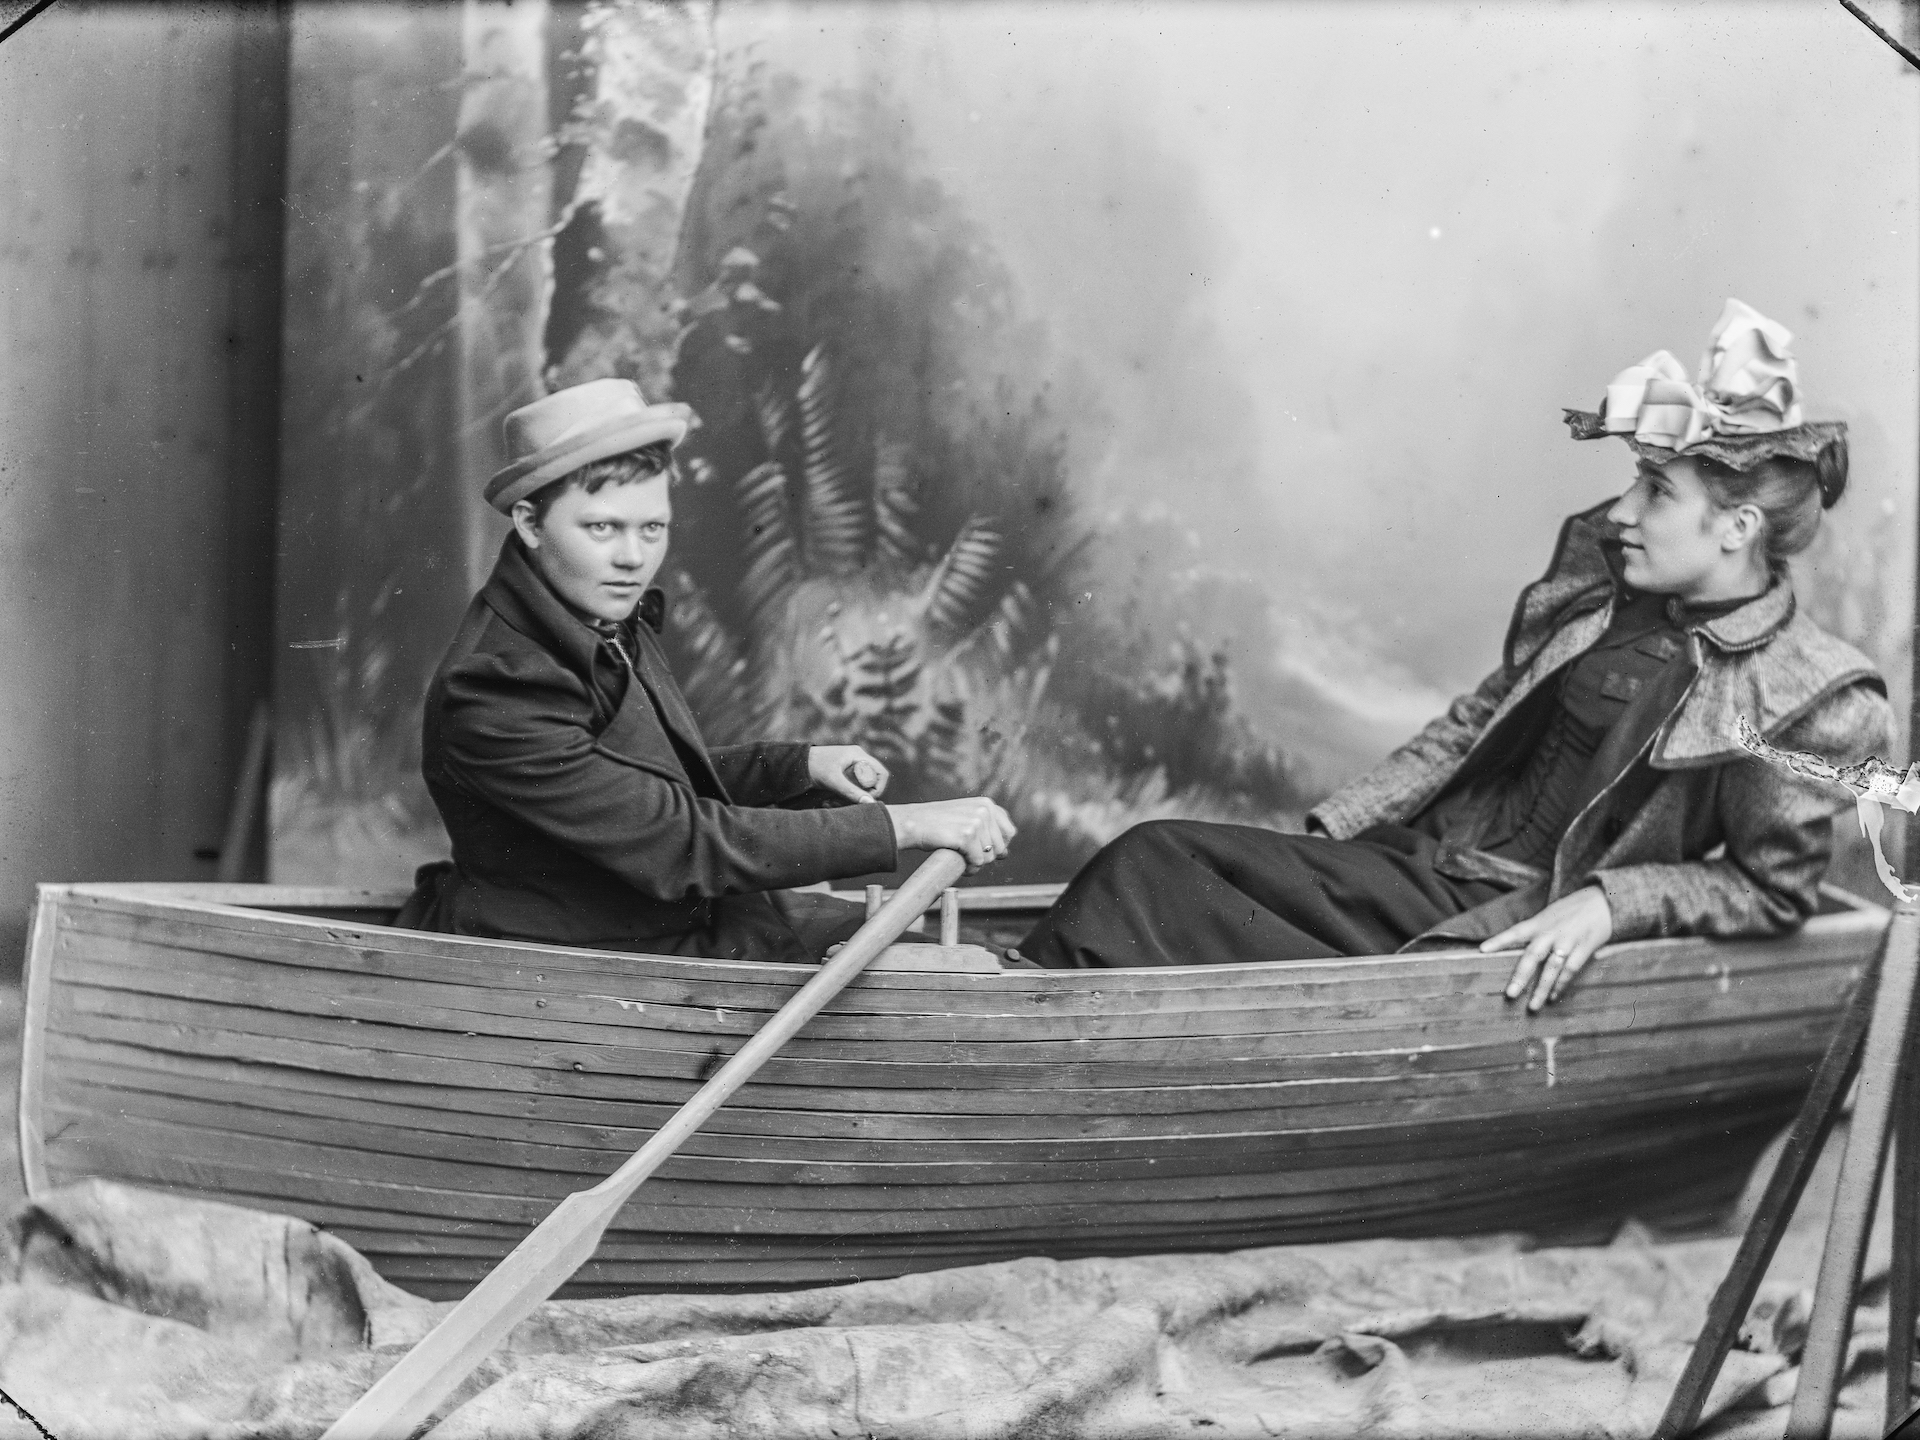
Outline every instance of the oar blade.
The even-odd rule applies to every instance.
[[[590,1189],[567,1197],[431,1331],[327,1430],[321,1440],[406,1440],[507,1335],[589,1259],[624,1201]]]
[[[954,851],[933,852],[891,898],[631,1158],[593,1189],[568,1197],[427,1336],[329,1428],[321,1440],[405,1440],[521,1320],[563,1284],[593,1254],[609,1224],[635,1190],[790,1037],[849,983],[965,870],[965,861]]]

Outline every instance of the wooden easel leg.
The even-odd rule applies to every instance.
[[[1861,977],[1822,1060],[1735,1257],[1711,1304],[1687,1365],[1654,1433],[1655,1440],[1676,1440],[1692,1431],[1808,1180],[1823,1145],[1834,1124],[1858,1064],[1875,1005],[1878,979],[1885,952],[1884,939],[1881,954]]]
[[[1920,911],[1908,900],[1897,906],[1883,952],[1877,998],[1861,1061],[1860,1081],[1821,1264],[1795,1395],[1786,1430],[1787,1440],[1827,1440],[1837,1398],[1870,1225],[1886,1153],[1906,1042],[1910,1031],[1916,975],[1920,975]]]
[[[1914,1036],[1909,1033],[1895,1113],[1892,1244],[1888,1322],[1886,1428],[1891,1431],[1908,1413],[1913,1403],[1912,1383],[1915,1343],[1916,1310],[1920,1307],[1920,1194],[1920,1097],[1915,1094],[1916,1081],[1920,1081],[1920,1067],[1914,1063]]]

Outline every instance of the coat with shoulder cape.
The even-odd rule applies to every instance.
[[[1813,913],[1832,848],[1832,815],[1847,802],[1844,791],[1798,778],[1745,752],[1736,739],[1736,722],[1743,714],[1774,745],[1849,764],[1886,749],[1892,724],[1885,683],[1865,654],[1823,631],[1798,610],[1790,577],[1781,572],[1767,591],[1733,612],[1687,626],[1687,648],[1626,708],[1593,760],[1603,782],[1577,812],[1557,846],[1550,873],[1511,874],[1517,868],[1460,844],[1443,844],[1435,867],[1463,879],[1522,879],[1515,889],[1432,928],[1409,946],[1485,940],[1580,886],[1598,882],[1609,898],[1616,941],[1683,934],[1721,936],[1786,932]],[[1312,809],[1308,825],[1343,840],[1377,825],[1409,823],[1449,789],[1469,783],[1524,744],[1567,667],[1605,635],[1619,594],[1603,546],[1616,532],[1605,517],[1611,501],[1567,520],[1545,575],[1520,594],[1498,669],[1374,769]]]

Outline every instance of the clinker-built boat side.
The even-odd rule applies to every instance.
[[[639,1191],[569,1293],[817,1285],[1033,1254],[1063,1257],[1510,1229],[1597,1234],[1626,1214],[1684,1213],[1723,1200],[1796,1104],[1887,919],[1884,909],[1849,900],[1784,940],[1635,942],[1612,947],[1562,1003],[1532,1017],[1500,998],[1513,958],[1462,951],[1325,961],[1096,972],[895,969],[861,976]],[[805,981],[807,968],[596,952],[389,929],[393,896],[288,887],[86,884],[42,886],[29,950],[20,1121],[28,1193],[93,1176],[297,1214],[340,1234],[394,1281],[428,1296],[464,1293],[563,1197],[612,1171]],[[1034,892],[976,895],[976,914],[1036,903]]]

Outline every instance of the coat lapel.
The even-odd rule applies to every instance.
[[[583,677],[591,687],[593,660],[599,641],[587,625],[571,613],[536,572],[516,534],[510,533],[503,543],[496,565],[479,598],[499,615],[505,623],[560,659],[568,669]]]
[[[1500,724],[1548,678],[1594,645],[1606,632],[1613,610],[1611,592],[1595,597],[1598,607],[1575,616],[1553,632],[1535,652],[1524,673],[1498,705],[1468,753],[1468,759],[1494,735]]]
[[[1673,658],[1627,706],[1614,723],[1591,760],[1571,812],[1578,817],[1588,804],[1621,777],[1646,750],[1661,730],[1685,704],[1698,675],[1697,642]]]
[[[637,642],[635,648],[636,677],[649,696],[660,720],[680,742],[683,752],[696,756],[714,796],[726,800],[727,792],[709,756],[706,743],[695,718],[670,670],[656,637],[647,625],[634,626]],[[631,701],[638,687],[630,685],[628,694]]]
[[[598,747],[619,759],[685,783],[726,802],[729,797],[709,757],[703,737],[668,667],[652,628],[660,613],[654,591],[642,598],[641,623],[632,626],[636,670],[613,717],[596,738]],[[605,702],[604,692],[594,681],[594,663],[602,643],[594,631],[564,605],[535,570],[516,536],[509,534],[482,597],[504,621],[556,656]],[[701,774],[690,777],[682,758],[691,758]]]
[[[624,695],[611,720],[595,738],[595,747],[615,758],[690,785],[695,784],[682,761],[685,751],[677,751],[660,719],[644,684],[630,679]]]
[[[1607,816],[1619,817],[1623,824],[1648,800],[1662,775],[1650,762],[1649,752],[1660,732],[1686,704],[1699,675],[1696,640],[1686,655],[1677,657],[1641,692],[1616,721],[1589,764],[1571,806],[1572,818],[1555,851],[1550,899],[1564,892],[1567,876],[1590,870],[1606,844],[1603,828]]]

